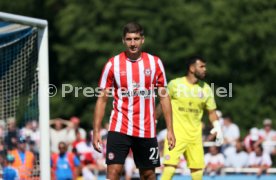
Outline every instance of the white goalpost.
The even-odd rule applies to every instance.
[[[23,16],[0,12],[0,38],[4,37],[8,42],[0,42],[0,114],[0,120],[4,124],[11,117],[15,117],[17,123],[37,119],[39,126],[40,139],[39,150],[39,175],[36,176],[43,180],[47,180],[51,179],[50,172],[50,149],[49,126],[49,98],[48,89],[49,85],[48,72],[48,22],[45,20]],[[21,38],[25,38],[28,36],[23,33],[22,29],[28,33],[34,33],[34,38],[29,38],[35,40],[29,43],[27,39],[17,47],[13,47],[13,44],[17,43]],[[14,37],[17,35],[10,33],[15,31],[16,28],[22,37]],[[28,51],[29,47],[34,49],[32,51]]]

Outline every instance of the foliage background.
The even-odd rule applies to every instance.
[[[208,73],[207,82],[214,83],[216,87],[222,86],[227,88],[230,82],[233,87],[233,97],[216,98],[219,109],[225,114],[231,114],[235,123],[239,124],[243,135],[253,126],[260,127],[264,118],[268,117],[274,119],[276,118],[276,96],[274,91],[276,86],[273,82],[276,75],[276,10],[276,1],[264,0],[197,0],[153,0],[149,1],[109,0],[13,0],[13,1],[0,1],[0,9],[5,12],[47,19],[49,23],[50,67],[50,83],[58,86],[58,95],[51,99],[51,118],[60,117],[67,119],[74,115],[81,118],[82,125],[88,129],[92,129],[93,110],[96,98],[87,98],[80,95],[77,99],[73,93],[62,99],[61,94],[61,85],[69,83],[77,87],[96,87],[102,69],[107,59],[123,50],[121,39],[121,33],[123,25],[130,21],[137,21],[144,26],[146,35],[144,50],[161,57],[165,65],[168,81],[179,76],[183,76],[185,59],[194,54],[199,54],[207,59]],[[110,101],[104,120],[107,121],[111,107]],[[159,123],[158,128],[163,128],[165,123]]]

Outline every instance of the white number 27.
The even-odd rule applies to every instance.
[[[151,154],[149,158],[151,160],[153,160],[158,159],[159,155],[158,147],[153,147],[151,148],[150,149]]]

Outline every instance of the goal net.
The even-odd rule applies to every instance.
[[[18,171],[20,178],[31,179],[49,179],[49,152],[47,152],[49,141],[45,135],[49,132],[48,128],[49,124],[48,84],[48,63],[47,30],[47,21],[4,13],[0,13],[0,136],[1,140],[0,149],[0,155],[2,159],[1,166],[1,173],[4,173],[3,168],[9,163],[8,154],[14,158],[12,164]],[[25,164],[17,160],[16,152],[21,148],[24,148],[29,151],[34,155],[34,164],[30,164],[27,159],[32,157],[25,155]],[[43,163],[45,167],[42,168]]]

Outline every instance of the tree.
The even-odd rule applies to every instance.
[[[121,41],[121,31],[124,24],[129,21],[138,21],[144,26],[146,36],[145,51],[160,56],[165,65],[168,80],[184,75],[184,61],[190,56],[197,54],[201,55],[207,59],[208,74],[207,81],[215,84],[215,88],[221,87],[228,87],[231,82],[233,89],[233,97],[222,98],[216,97],[218,108],[224,113],[231,113],[235,122],[240,126],[244,134],[251,126],[259,126],[262,119],[266,117],[275,118],[276,99],[274,91],[276,85],[272,81],[276,74],[276,53],[275,49],[276,37],[274,30],[276,26],[275,15],[276,2],[265,0],[249,0],[229,1],[217,0],[209,1],[173,0],[169,1],[165,0],[138,1],[110,0],[102,1],[98,0],[36,1],[28,0],[29,3],[18,1],[12,3],[0,2],[0,7],[14,13],[19,12],[23,14],[48,19],[50,24],[50,62],[51,82],[59,87],[59,94],[51,99],[51,117],[68,117],[75,115],[80,116],[87,127],[91,126],[92,112],[96,97],[85,98],[79,90],[79,98],[72,93],[64,98],[61,95],[62,84],[70,83],[75,87],[96,87],[103,67],[108,58],[124,50]],[[109,112],[104,119],[108,120]],[[111,110],[111,102],[107,111]]]

